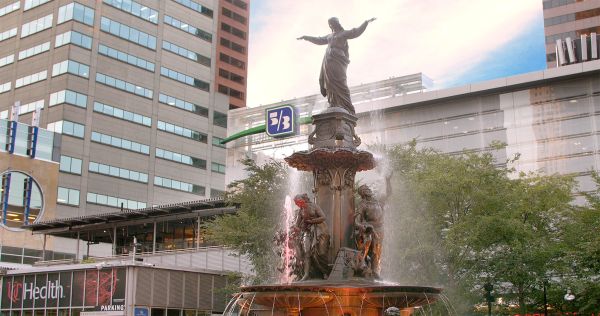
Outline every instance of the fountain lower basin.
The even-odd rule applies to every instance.
[[[441,288],[416,286],[408,286],[361,279],[336,282],[326,281],[309,281],[286,284],[278,284],[243,287],[226,311],[225,316],[230,312],[236,312],[240,315],[303,315],[307,316],[318,315],[363,316],[382,315],[384,310],[390,307],[398,307],[401,311],[401,315],[412,315],[415,308],[431,304],[438,300],[442,292]]]

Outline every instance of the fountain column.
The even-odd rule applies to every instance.
[[[285,159],[289,165],[299,170],[313,172],[315,201],[321,208],[326,215],[329,232],[331,236],[331,246],[329,254],[329,265],[333,265],[340,249],[345,248],[356,248],[353,236],[354,222],[354,184],[356,172],[374,168],[374,160],[371,153],[357,149],[361,142],[354,130],[358,118],[339,107],[330,107],[323,112],[313,116],[314,129],[307,139],[312,148],[305,152],[298,152]]]

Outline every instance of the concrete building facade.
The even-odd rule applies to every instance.
[[[390,94],[357,102],[353,99],[359,119],[356,131],[364,146],[383,144],[389,146],[405,144],[414,139],[418,148],[431,148],[451,154],[460,154],[466,151],[490,151],[499,163],[504,163],[508,159],[520,153],[520,158],[514,166],[519,171],[538,171],[550,174],[558,173],[574,175],[579,184],[578,191],[586,192],[596,189],[589,173],[600,168],[600,129],[599,125],[600,93],[600,60],[566,66],[447,89],[428,91],[409,94]],[[249,135],[228,142],[228,181],[245,176],[238,159],[250,156],[262,162],[272,158],[281,159],[296,151],[308,149],[307,137],[312,131],[312,125],[302,125],[297,136],[280,139],[270,138],[263,134]],[[290,104],[298,107],[302,117],[308,117],[321,111],[323,107],[305,105],[305,99],[301,98],[255,108],[230,111],[229,119],[239,127],[251,128],[264,124],[264,111],[276,105]],[[495,141],[504,142],[507,146],[502,150],[496,150],[490,144]],[[229,136],[239,132],[230,128]],[[369,178],[369,172],[359,174]],[[379,87],[378,83],[371,83],[372,87]]]
[[[239,108],[245,104],[219,92],[219,85],[229,85],[245,93],[245,81],[224,80],[218,70],[225,67],[219,57],[224,51],[246,63],[249,0],[105,0],[101,1],[35,0],[3,1],[0,14],[0,119],[7,119],[14,102],[20,102],[19,121],[29,124],[35,108],[41,108],[40,126],[58,134],[60,139],[57,218],[94,214],[117,208],[142,208],[153,205],[202,199],[220,195],[225,187],[225,149],[218,142],[226,136],[227,112],[232,104]],[[223,30],[230,24],[245,35],[243,40]],[[229,51],[233,41],[244,47],[241,51]],[[245,68],[236,73],[245,78]]]

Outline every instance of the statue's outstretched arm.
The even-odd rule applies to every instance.
[[[371,22],[372,22],[377,18],[372,18],[368,20],[367,20],[360,25],[359,27],[351,29],[351,30],[344,31],[343,36],[347,39],[352,39],[360,36],[366,29],[367,25]]]
[[[306,36],[302,36],[296,39],[301,40],[305,40],[317,45],[324,45],[328,44],[327,39],[326,37],[320,37]]]

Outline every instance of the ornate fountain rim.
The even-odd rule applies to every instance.
[[[331,291],[346,290],[352,290],[361,292],[378,293],[388,293],[392,292],[413,293],[441,294],[443,290],[442,288],[426,286],[410,286],[372,282],[362,282],[358,281],[354,282],[345,280],[338,282],[301,282],[286,284],[274,284],[247,286],[241,287],[240,292],[244,293],[259,292],[282,292],[286,291],[299,292]]]
[[[369,152],[348,147],[339,147],[337,148],[318,148],[307,151],[299,151],[284,159],[290,166],[301,171],[312,171],[316,169],[324,169],[332,167],[350,168],[354,168],[358,171],[364,171],[373,169],[375,166],[375,161],[373,155]]]

